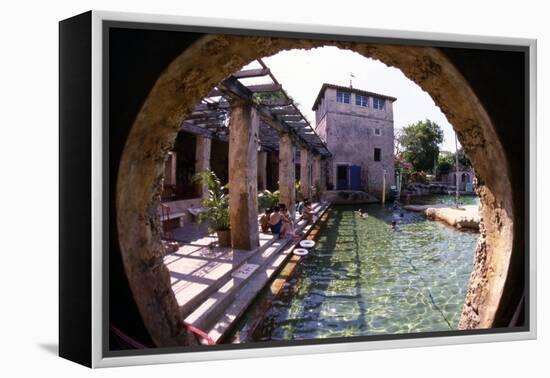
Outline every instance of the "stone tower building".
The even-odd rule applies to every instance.
[[[394,142],[393,103],[397,98],[353,88],[339,86],[325,83],[321,88],[313,106],[316,116],[316,131],[332,153],[332,157],[327,161],[326,172],[327,190],[361,190],[380,198],[382,193],[384,171],[386,180],[386,196],[389,192],[390,186],[395,184],[394,163]]]

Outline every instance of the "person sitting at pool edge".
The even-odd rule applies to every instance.
[[[260,217],[259,222],[260,228],[262,233],[266,233],[269,231],[270,227],[269,221],[272,213],[273,212],[271,208],[267,208],[262,216]]]
[[[276,205],[273,209],[268,221],[269,226],[273,234],[280,234],[283,223],[282,216],[281,218],[280,211],[280,207]]]
[[[296,211],[298,214],[302,214],[303,208],[305,204],[306,201],[308,201],[307,197],[303,202],[301,201],[297,201],[296,204]]]
[[[301,218],[307,221],[308,223],[312,221],[313,219],[314,211],[311,205],[311,202],[307,199],[305,199],[303,204],[302,213],[301,211],[302,215]]]
[[[291,217],[286,206],[282,206],[280,210],[280,213],[282,221],[282,225],[280,233],[280,238],[295,238],[299,237],[296,233],[292,222]]]

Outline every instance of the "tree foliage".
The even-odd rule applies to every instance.
[[[401,154],[405,160],[412,164],[415,171],[431,171],[439,154],[439,145],[443,142],[444,136],[443,131],[440,126],[430,120],[426,119],[404,127],[399,138],[399,143],[402,149]]]
[[[442,152],[441,154],[440,152],[438,159],[437,170],[438,174],[444,175],[450,172],[451,170],[454,166],[455,165],[454,154],[449,152]]]
[[[441,152],[439,155],[437,165],[437,171],[439,175],[444,175],[455,169],[456,163],[456,154],[449,152]],[[463,148],[458,149],[458,158],[460,169],[468,169],[472,167],[472,165],[470,161],[466,155]]]
[[[463,167],[467,169],[472,167],[472,165],[469,159],[466,155],[464,149],[465,148],[460,147],[462,148],[458,149],[458,156],[459,164]]]

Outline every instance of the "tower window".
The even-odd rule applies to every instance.
[[[336,97],[337,102],[343,103],[350,104],[351,94],[348,92],[341,91],[337,91],[336,96]]]
[[[355,103],[357,105],[365,107],[368,107],[368,98],[367,96],[361,95],[356,94],[355,97],[356,100]]]
[[[373,108],[376,109],[383,110],[385,105],[385,100],[380,98],[374,97],[373,100]]]
[[[381,161],[381,149],[379,148],[374,148],[374,161],[378,162]]]
[[[379,136],[381,135],[381,129],[377,128],[375,128],[374,131],[374,135]]]

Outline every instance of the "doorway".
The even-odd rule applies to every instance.
[[[349,190],[349,165],[345,164],[338,164],[336,168],[336,182],[337,184],[336,189],[339,190]]]

